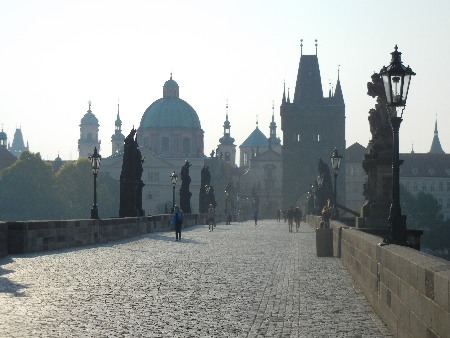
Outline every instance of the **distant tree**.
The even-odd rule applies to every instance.
[[[81,219],[90,218],[90,211],[92,207],[94,194],[93,189],[93,177],[91,165],[88,159],[83,158],[76,161],[67,163],[57,172],[55,177],[58,190],[58,197],[63,200],[66,207],[66,218]],[[97,202],[100,218],[106,218],[118,215],[119,205],[119,182],[108,175],[109,174],[102,173],[100,168],[97,179]]]
[[[32,153],[28,151],[24,151],[15,163],[1,171],[0,178],[0,216],[2,220],[12,221],[21,220],[31,220],[62,219],[61,209],[62,205],[55,192],[55,184],[51,165],[43,161],[39,153]]]
[[[92,171],[90,163],[88,159],[83,158],[76,161],[70,162],[66,162],[55,175],[58,198],[64,202],[65,208],[64,213],[66,219],[86,219],[90,218],[90,210],[92,206],[93,198],[92,200],[93,193],[91,193],[93,188],[92,177]]]
[[[407,229],[416,229],[424,231],[421,241],[421,247],[433,250],[441,250],[450,249],[450,220],[445,221],[442,212],[442,208],[435,197],[422,191],[415,196],[408,192],[402,185],[400,190],[401,194],[400,198],[401,202],[402,213],[407,216]]]
[[[97,183],[97,199],[99,214],[99,218],[105,218],[116,217],[119,215],[120,201],[120,185],[118,180],[113,178],[109,174],[100,171],[98,174]],[[91,189],[92,195],[93,199],[93,191]]]

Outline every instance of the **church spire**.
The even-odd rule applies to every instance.
[[[119,101],[118,99],[117,110],[117,115],[115,123],[115,132],[117,133],[121,133],[121,130],[122,122],[120,118],[119,109]]]
[[[285,80],[284,82],[283,91],[282,104],[285,104],[286,102],[286,98],[285,91],[286,93],[285,86]]]
[[[274,119],[274,102],[272,102],[272,120],[269,127],[270,129],[270,133],[268,141],[269,141],[269,148],[272,148],[272,146],[278,146],[281,144],[281,140],[277,137],[276,129],[277,127],[276,123]]]
[[[233,145],[234,143],[234,138],[231,137],[230,128],[231,130],[231,125],[228,118],[228,110],[229,106],[228,103],[228,99],[226,102],[226,118],[223,125],[224,130],[223,137],[219,139],[220,144],[223,145]]]
[[[438,134],[437,122],[437,118],[436,116],[434,135],[431,147],[429,153],[436,154],[443,154],[445,153],[442,148],[440,142]]]
[[[340,105],[344,105],[345,104],[344,101],[342,90],[340,82],[340,65],[338,65],[338,73],[337,82],[335,90],[333,97],[335,103]]]

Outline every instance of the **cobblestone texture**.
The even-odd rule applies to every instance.
[[[257,226],[250,222],[227,225],[220,224],[210,233],[204,225],[184,229],[182,242],[175,242],[173,233],[157,233],[95,247],[6,257],[0,260],[0,337],[391,337],[390,333],[373,312],[364,297],[354,284],[338,258],[317,258],[315,250],[314,230],[303,222],[299,232],[288,233],[287,224],[261,220]]]

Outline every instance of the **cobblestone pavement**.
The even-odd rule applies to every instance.
[[[99,246],[34,254],[10,256],[0,259],[0,337],[344,337],[391,337],[390,333],[373,312],[362,294],[355,286],[338,258],[317,258],[315,250],[314,230],[303,222],[299,232],[288,233],[287,224],[261,220],[257,226],[250,222],[227,225],[220,224],[210,233],[204,224],[184,230],[182,242],[175,242],[173,233],[157,233]]]

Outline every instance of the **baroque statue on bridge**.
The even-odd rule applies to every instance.
[[[189,169],[191,165],[187,159],[181,170],[181,178],[182,182],[180,190],[180,207],[183,211],[185,213],[191,213],[190,199],[192,195],[192,194],[189,190],[189,186],[191,182],[191,179],[189,173]]]
[[[142,189],[145,185],[142,180],[142,175],[143,169],[142,165],[144,161],[140,152],[136,136],[136,129],[133,128],[128,136],[124,139],[124,151],[122,169],[120,177],[120,202],[119,217],[136,217],[144,215],[144,211],[142,208]]]

